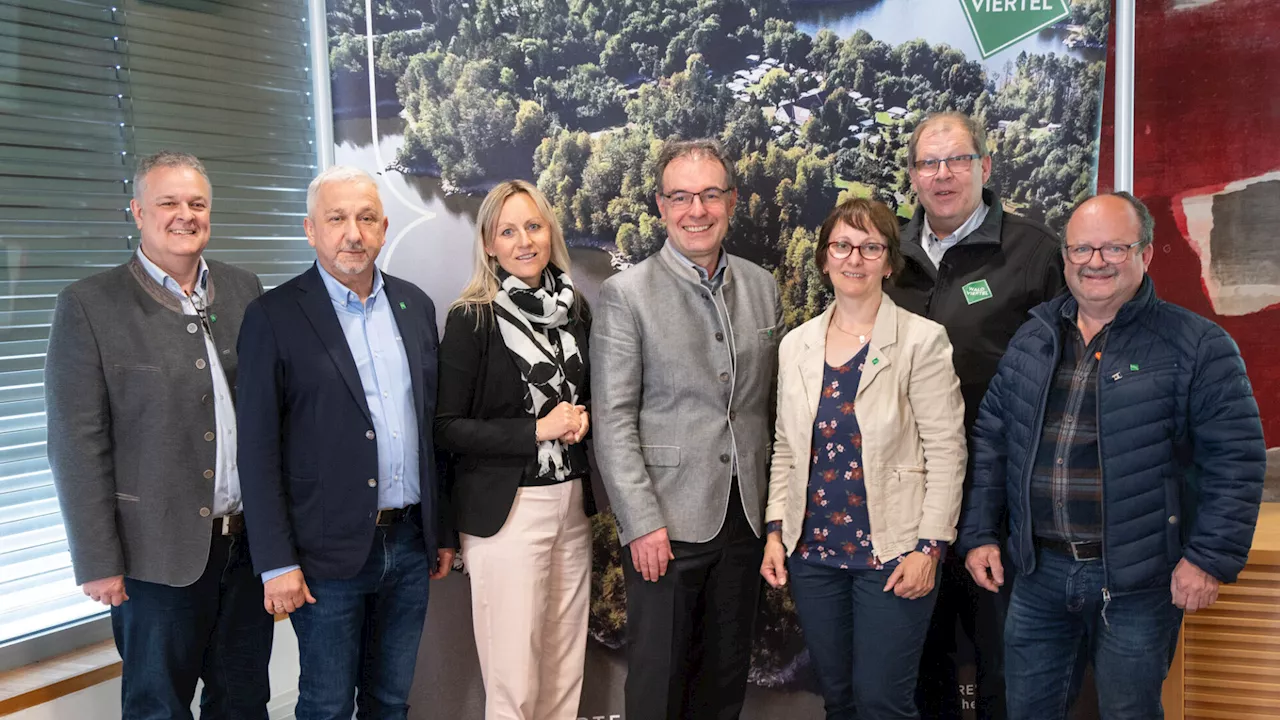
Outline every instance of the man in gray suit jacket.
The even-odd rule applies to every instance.
[[[761,268],[722,249],[736,197],[733,165],[715,140],[668,141],[656,163],[657,203],[669,237],[660,252],[603,283],[593,325],[591,352],[596,456],[617,522],[620,541],[630,549],[630,561],[623,561],[627,593],[629,675],[626,682],[626,717],[635,720],[663,718],[737,718],[741,710],[749,666],[752,629],[760,588],[763,519],[781,313],[774,278]]]
[[[123,660],[122,707],[124,720],[188,718],[197,679],[204,679],[200,718],[265,720],[269,691],[267,671],[273,630],[272,616],[262,610],[263,588],[251,568],[242,519],[233,400],[236,371],[236,339],[246,306],[263,291],[254,274],[201,257],[210,235],[211,186],[201,161],[186,153],[162,152],[139,162],[131,209],[142,238],[138,252],[126,264],[69,285],[57,297],[45,369],[49,459],[64,518],[75,578],[89,597],[111,606],[113,634]]]

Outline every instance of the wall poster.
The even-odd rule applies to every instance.
[[[819,225],[829,210],[845,196],[874,196],[909,217],[914,203],[904,168],[907,137],[924,113],[951,108],[978,115],[989,129],[995,169],[990,183],[1010,209],[1061,229],[1072,203],[1094,189],[1109,10],[1107,0],[543,0],[328,0],[328,27],[337,163],[360,166],[377,176],[391,226],[379,265],[417,283],[433,297],[441,317],[470,275],[477,206],[489,186],[510,176],[530,179],[548,196],[570,243],[575,281],[593,301],[601,280],[656,251],[665,238],[648,169],[662,138],[718,136],[737,159],[742,184],[727,248],[774,271],[782,290],[786,323],[792,327],[823,309],[828,299],[809,263]],[[467,581],[462,576],[435,584],[413,698],[417,717],[481,718],[484,698],[471,633]],[[822,705],[787,594],[769,592],[757,635],[745,718],[817,717]],[[622,717],[624,601],[618,547],[610,514],[596,518],[593,595],[587,678],[580,715],[591,719]]]

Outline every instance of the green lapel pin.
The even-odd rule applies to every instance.
[[[217,318],[216,314],[211,314],[210,317],[210,322],[216,322]]]
[[[407,305],[404,301],[400,301],[399,304],[400,309],[404,310],[407,309]]]
[[[1137,364],[1130,364],[1129,368],[1131,372],[1135,372],[1139,371],[1139,365]]]
[[[877,365],[879,361],[879,358],[877,357],[872,359],[872,365]]]

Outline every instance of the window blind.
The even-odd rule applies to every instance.
[[[0,644],[104,611],[82,595],[72,579],[67,543],[46,458],[43,362],[56,294],[69,283],[127,261],[139,241],[128,207],[136,158],[164,149],[189,151],[205,162],[213,187],[212,237],[206,256],[254,271],[269,288],[304,270],[314,257],[302,234],[306,185],[316,170],[306,1],[297,0],[0,0]]]

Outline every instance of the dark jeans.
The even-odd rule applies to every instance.
[[[646,582],[635,569],[628,548],[623,548],[623,566],[627,596],[627,657],[629,669],[625,685],[625,704],[627,720],[732,720],[740,716],[745,695],[754,622],[761,593],[762,541],[755,536],[743,513],[735,482],[723,528],[709,543],[671,542],[674,559],[659,582]]]
[[[975,716],[979,720],[1006,720],[1003,632],[1007,612],[1011,583],[1007,581],[999,593],[992,593],[977,586],[965,568],[962,555],[950,552],[942,565],[937,603],[922,653],[916,700],[922,717],[926,720],[960,720],[963,716],[957,671],[957,626],[973,647],[976,676]],[[1006,555],[1002,555],[1007,575],[1012,578],[1012,567]]]
[[[1093,662],[1101,720],[1150,720],[1162,718],[1161,690],[1176,648],[1182,613],[1172,602],[1168,582],[1155,589],[1112,596],[1104,611],[1102,595],[1103,569],[1101,561],[1080,562],[1062,554],[1040,550],[1035,572],[1016,578],[1005,633],[1009,716],[1014,720],[1058,720],[1067,718],[1088,662]]]
[[[268,668],[274,631],[272,616],[264,611],[262,585],[252,568],[245,536],[213,536],[205,571],[191,586],[175,587],[125,578],[125,587],[129,600],[111,610],[113,634],[122,659],[122,716],[124,720],[165,720],[193,718],[190,709],[198,679],[205,681],[200,703],[201,720],[266,720],[269,696]]]
[[[414,518],[376,529],[366,564],[353,578],[337,580],[306,579],[316,603],[305,605],[290,616],[298,639],[300,659],[299,699],[295,709],[296,720],[328,720],[352,718],[358,690],[358,720],[402,720],[407,717],[408,698],[427,609],[430,566],[422,532]]]
[[[893,572],[886,570],[842,570],[791,558],[787,564],[792,598],[823,696],[827,720],[843,720],[861,717],[867,720],[918,719],[914,697],[920,656],[937,595],[937,584],[928,595],[911,601],[882,590]]]

